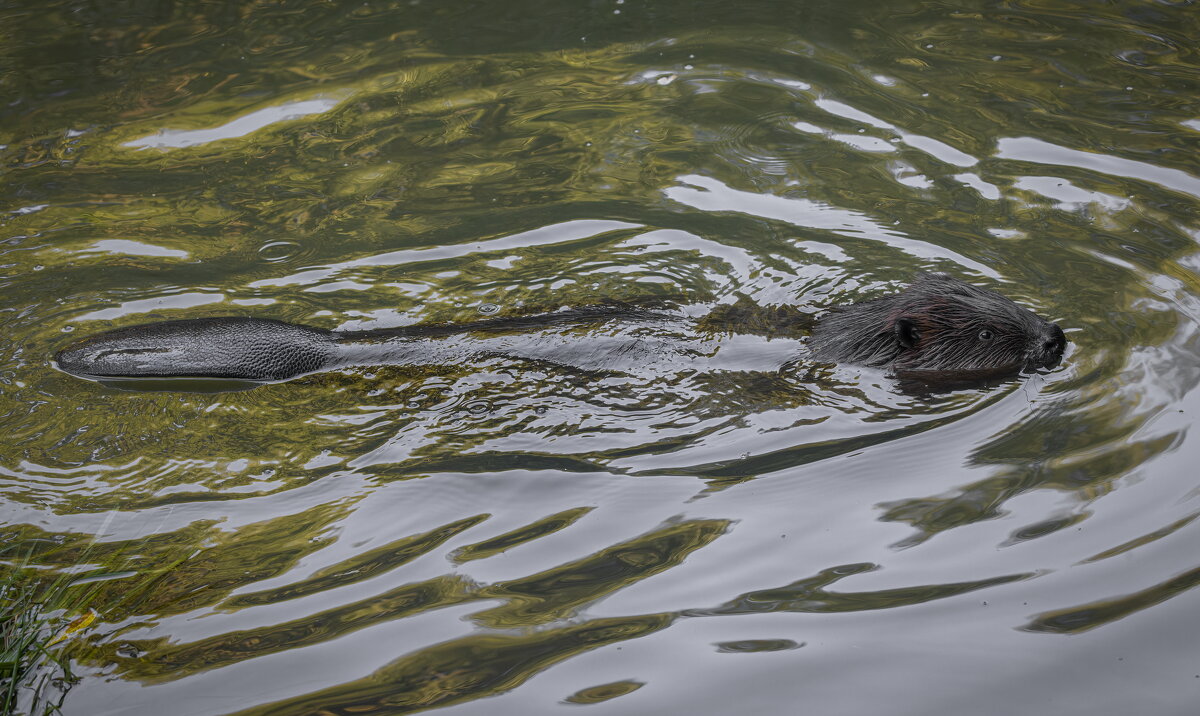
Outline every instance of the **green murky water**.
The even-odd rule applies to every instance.
[[[47,572],[80,575],[101,618],[66,645],[81,678],[64,700],[65,714],[398,714],[434,708],[457,714],[642,713],[1008,714],[1193,713],[1200,693],[1196,459],[1200,337],[1200,6],[1188,1],[1042,2],[442,2],[0,3],[0,484],[4,541]],[[895,289],[923,270],[941,270],[997,289],[1063,325],[1072,344],[1062,367],[1047,375],[933,396],[910,395],[872,369],[589,374],[493,358],[449,369],[378,368],[329,373],[233,393],[133,392],[81,381],[54,370],[48,357],[76,336],[152,320],[236,313],[349,330],[617,301],[798,307],[810,311]]]

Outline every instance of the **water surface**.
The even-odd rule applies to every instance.
[[[435,708],[452,714],[643,713],[1007,714],[1193,713],[1200,693],[1196,487],[1200,270],[1200,8],[1191,2],[779,2],[294,2],[231,3],[8,3],[0,7],[0,484],[4,538],[44,572],[80,575],[101,618],[66,646],[82,679],[67,692],[64,714],[400,714]],[[807,313],[885,293],[932,269],[993,288],[1061,324],[1071,343],[1063,365],[1051,373],[934,395],[908,392],[879,370],[799,364],[784,370],[586,372],[495,358],[463,366],[353,369],[231,392],[133,391],[74,379],[49,365],[51,354],[80,335],[158,319],[251,314],[342,331],[468,320],[608,302],[667,303],[695,312],[786,306]]]

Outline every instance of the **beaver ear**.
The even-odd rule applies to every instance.
[[[895,322],[893,328],[896,339],[905,349],[911,349],[915,347],[919,339],[919,335],[916,326],[912,320],[907,318],[898,318]]]

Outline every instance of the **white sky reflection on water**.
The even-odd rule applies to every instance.
[[[142,242],[124,239],[106,239],[95,242],[87,248],[78,253],[102,253],[187,259],[190,253],[182,250],[171,249]]]
[[[815,100],[815,105],[830,113],[847,119],[894,132],[906,144],[949,164],[965,167],[974,166],[978,160],[970,155],[958,150],[943,142],[932,138],[904,131],[895,125],[838,101],[826,99]]]
[[[734,189],[712,178],[698,175],[686,175],[677,178],[678,185],[664,190],[668,198],[704,211],[733,211],[782,221],[796,226],[827,230],[840,235],[886,241],[914,256],[925,259],[945,259],[989,277],[998,277],[994,270],[957,253],[931,243],[913,239],[894,229],[886,227],[859,213],[803,198],[758,194]]]
[[[1055,202],[1059,208],[1069,211],[1076,211],[1091,205],[1097,205],[1111,212],[1116,212],[1128,208],[1131,204],[1130,200],[1104,193],[1085,190],[1064,179],[1055,177],[1025,176],[1017,179],[1013,184],[1014,188],[1035,192]]]
[[[191,147],[219,140],[242,137],[271,125],[329,111],[338,105],[344,98],[327,97],[287,103],[254,111],[215,128],[191,130],[178,130],[164,129],[150,135],[124,143],[125,147],[168,149]]]
[[[78,316],[75,320],[79,322],[101,320],[111,320],[129,315],[173,309],[181,309],[221,302],[225,300],[225,294],[213,293],[189,292],[172,295],[133,300],[122,303],[118,306],[97,310]]]
[[[1043,164],[1055,164],[1091,170],[1117,177],[1131,177],[1200,198],[1200,179],[1181,170],[1156,166],[1149,163],[1058,146],[1046,141],[1029,137],[1014,138],[1003,138],[998,141],[996,157]]]
[[[320,267],[308,269],[286,276],[256,280],[248,284],[252,289],[270,286],[307,285],[332,279],[345,270],[366,266],[381,266],[404,265],[499,251],[508,251],[512,249],[565,243],[591,237],[609,231],[640,228],[638,224],[609,220],[574,220],[494,239],[426,248],[397,250]]]

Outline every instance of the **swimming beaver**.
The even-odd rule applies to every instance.
[[[258,381],[281,380],[312,372],[364,365],[456,365],[479,358],[504,357],[546,362],[586,369],[650,370],[663,364],[674,370],[691,368],[698,362],[744,370],[775,370],[806,350],[799,337],[750,335],[735,325],[717,335],[697,329],[698,322],[665,312],[602,306],[519,318],[495,319],[455,325],[422,325],[376,331],[338,332],[258,318],[230,317],[167,321],[118,329],[87,338],[58,353],[54,359],[63,371],[86,378],[219,378]],[[807,346],[808,357],[819,361],[888,368],[893,375],[930,381],[982,379],[1057,365],[1067,342],[1061,329],[1000,295],[942,274],[924,274],[900,293],[832,310],[817,322]]]

